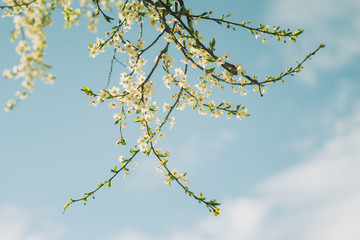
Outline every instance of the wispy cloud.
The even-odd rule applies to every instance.
[[[360,2],[356,0],[340,1],[342,0],[306,0],[302,1],[292,0],[275,0],[268,4],[268,22],[292,28],[303,28],[305,31],[298,43],[296,49],[286,49],[286,56],[298,56],[314,48],[319,43],[324,43],[328,46],[323,50],[313,59],[312,64],[307,65],[302,75],[302,79],[306,79],[308,84],[312,84],[319,77],[314,69],[330,71],[332,74],[342,68],[351,67],[353,63],[360,55],[360,45],[358,44],[360,40]]]
[[[144,240],[151,240],[155,238],[151,238],[142,233],[138,231],[129,229],[129,230],[126,231],[118,235],[116,235],[116,234],[108,239],[109,240]]]
[[[306,161],[290,168],[264,181],[256,186],[252,194],[224,202],[221,215],[217,217],[209,216],[194,223],[192,228],[173,232],[167,239],[175,240],[184,239],[210,240],[215,239],[231,239],[258,240],[265,239],[269,240],[286,239],[300,240],[307,239],[317,239],[336,240],[340,239],[357,240],[360,236],[358,225],[360,221],[360,125],[359,112],[350,118],[343,121],[348,125],[346,129],[339,131],[337,135],[328,141],[312,156]],[[150,238],[144,234],[134,231],[127,234],[143,240]]]
[[[199,222],[194,229],[185,235],[194,236],[198,239],[245,239],[249,240],[272,239],[341,239],[354,240],[360,238],[360,230],[356,224],[360,221],[360,148],[360,123],[357,113],[355,116],[346,122],[351,123],[352,131],[345,131],[327,142],[317,153],[306,162],[293,167],[265,181],[257,186],[253,196],[225,202],[222,216],[218,218],[208,218]],[[175,233],[171,239],[178,239],[185,233]]]
[[[49,217],[46,209],[41,209],[41,211],[35,214],[18,207],[14,205],[7,205],[0,207],[0,240],[35,240],[62,239],[65,233],[63,228],[55,224]]]

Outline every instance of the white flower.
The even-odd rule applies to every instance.
[[[158,135],[158,139],[163,139],[165,134],[166,133],[160,132]]]
[[[145,142],[145,140],[141,135],[137,140],[138,143],[140,144]]]
[[[138,81],[141,83],[143,83],[146,79],[144,75],[142,73],[140,76],[140,73],[137,77]]]
[[[164,112],[168,111],[171,107],[169,103],[164,103],[163,106],[163,110]]]
[[[16,105],[16,101],[12,99],[11,99],[6,103],[5,110],[7,112],[11,109]]]
[[[189,62],[189,60],[187,59],[183,59],[179,61],[183,62],[182,63],[187,65]]]
[[[243,72],[243,68],[241,64],[240,63],[237,67],[237,73],[238,75],[242,73]]]
[[[119,90],[120,92],[120,89],[114,86],[113,86],[111,90],[109,90],[109,93],[113,96],[115,97],[119,95],[120,94]]]
[[[178,170],[174,169],[173,169],[171,173],[172,173],[172,174],[175,178],[179,178],[180,176],[180,174]]]
[[[121,120],[121,114],[119,113],[117,113],[113,115],[113,117],[115,121]]]
[[[144,117],[145,121],[149,122],[150,121],[152,120],[152,116],[150,114],[146,114]]]
[[[152,27],[156,27],[156,25],[157,21],[155,19],[151,19],[149,22],[149,23]]]
[[[184,74],[182,69],[180,68],[176,68],[175,71],[175,75],[179,77],[182,77],[183,73]]]
[[[220,66],[225,63],[224,58],[222,57],[218,57],[216,60],[217,66]]]
[[[93,101],[90,101],[89,105],[93,106],[97,106],[97,101],[95,100],[91,100]]]
[[[141,152],[145,152],[147,149],[147,144],[143,142],[143,144],[142,142],[139,146],[139,148]]]
[[[182,78],[180,81],[180,84],[179,84],[182,88],[186,89],[189,88],[188,82],[187,82],[186,78]]]
[[[241,107],[243,108],[239,109],[236,115],[237,117],[237,119],[241,120],[242,118],[243,117],[247,115],[247,108],[245,107]]]
[[[205,115],[209,113],[207,112],[203,109],[203,108],[199,108],[198,111],[198,113],[201,115]]]
[[[169,178],[167,178],[162,181],[167,185],[171,184],[171,179]]]
[[[169,121],[170,125],[170,128],[174,127],[175,123],[175,118],[176,117],[172,116]]]
[[[189,178],[186,177],[186,178],[181,179],[185,184],[189,184]]]
[[[241,91],[241,95],[246,95],[248,91],[244,89]]]
[[[170,43],[174,42],[174,41],[171,35],[170,34],[166,34],[168,35],[163,37],[166,41]]]
[[[263,89],[262,87],[262,94],[266,93],[268,89],[268,87],[264,87]]]
[[[100,92],[99,97],[104,100],[105,99],[107,99],[110,95],[106,92],[102,90],[100,90]]]
[[[170,74],[166,75],[162,78],[166,87],[169,89],[170,89],[170,84],[172,80],[172,76],[173,75]]]
[[[185,109],[186,105],[186,103],[182,103],[178,104],[177,110],[178,109],[182,111]]]
[[[228,52],[226,52],[225,57],[225,59],[230,60],[230,56]]]
[[[190,99],[189,97],[188,104],[191,106],[195,106],[196,104],[196,99],[192,97]]]
[[[109,103],[108,106],[110,108],[115,108],[119,105],[113,102],[111,103]],[[95,104],[95,106],[96,106],[96,105]]]
[[[140,50],[143,46],[144,45],[144,41],[143,40],[139,40],[141,41],[138,41],[135,45],[136,48]],[[142,58],[138,61],[141,62],[139,61],[145,60],[145,62],[144,62],[145,64],[146,60]]]
[[[134,113],[133,112],[131,108],[128,108],[126,112],[128,115],[129,116],[130,116]]]
[[[224,112],[220,110],[219,110],[215,112],[215,116],[216,118],[221,117],[221,114],[222,116]]]
[[[210,109],[213,110],[216,108],[215,102],[214,101],[210,101],[209,104]]]

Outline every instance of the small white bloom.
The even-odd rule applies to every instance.
[[[174,169],[173,169],[171,173],[172,173],[172,174],[175,178],[179,178],[180,176],[180,174],[178,170]]]
[[[113,86],[111,90],[109,90],[109,93],[113,96],[118,96],[120,93],[120,89],[114,86]]]
[[[220,66],[225,63],[224,58],[222,57],[218,57],[216,60],[217,66]]]
[[[163,139],[165,134],[166,133],[160,132],[158,135],[158,139]]]
[[[163,110],[164,112],[168,111],[171,107],[169,103],[164,103],[163,106]]]
[[[186,184],[189,184],[189,178],[187,177],[181,180]]]
[[[182,69],[180,68],[176,68],[175,71],[175,75],[179,77],[180,77],[184,74]]]
[[[110,108],[115,108],[119,105],[113,102],[111,103],[109,103],[108,106]],[[95,106],[96,106],[96,105],[95,104]]]
[[[130,116],[134,113],[133,112],[131,108],[128,108],[126,112],[128,115],[129,116]]]
[[[93,101],[90,101],[89,105],[93,106],[97,106],[97,101],[95,100],[91,100]]]
[[[141,152],[145,152],[147,149],[147,144],[143,142],[143,144],[142,142],[139,146],[139,148]]]
[[[167,178],[162,181],[167,185],[171,184],[171,179],[169,178]]]
[[[248,91],[244,89],[241,91],[241,95],[246,95]]]
[[[117,113],[113,115],[113,117],[115,121],[121,120],[121,114],[119,113]]]
[[[99,98],[100,97],[102,99],[107,99],[110,95],[106,92],[102,90],[100,90]]]
[[[150,114],[146,114],[144,117],[145,121],[149,122],[150,121],[152,120],[152,116]]]
[[[175,118],[176,117],[172,116],[169,121],[170,125],[170,128],[174,127],[175,123]]]

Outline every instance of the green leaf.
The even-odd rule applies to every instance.
[[[120,144],[124,146],[125,144],[126,146],[126,138],[119,138],[117,142],[116,143],[118,146]]]
[[[111,169],[111,172],[116,173],[118,168],[118,166],[115,166],[114,169]]]
[[[144,120],[144,119],[137,117],[135,118],[135,122],[143,122]]]
[[[215,47],[216,41],[214,37],[213,39],[210,43],[210,48],[213,49]]]
[[[104,15],[104,17],[107,22],[111,23],[112,22],[110,21],[115,19],[106,15]]]
[[[89,97],[93,95],[96,95],[86,86],[85,85],[83,89],[80,90],[86,93],[87,97]]]
[[[211,67],[213,68],[206,69],[206,73],[212,73],[215,69],[215,67]]]

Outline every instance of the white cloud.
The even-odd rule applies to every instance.
[[[265,194],[275,202],[279,204],[285,204],[302,205],[326,198],[330,199],[338,194],[342,195],[351,193],[355,189],[360,186],[360,151],[357,146],[360,146],[360,128],[353,130],[344,136],[340,136],[328,142],[319,153],[308,162],[290,169],[284,173],[273,178],[267,181],[259,187],[260,191]]]
[[[222,211],[219,217],[209,216],[194,223],[192,229],[185,229],[173,232],[171,236],[165,239],[177,240],[184,239],[210,240],[214,239],[267,240],[289,239],[296,240],[310,239],[325,240],[356,240],[360,238],[360,147],[360,127],[359,112],[349,119],[343,121],[348,125],[334,137],[325,143],[322,148],[307,161],[303,162],[260,183],[251,195],[228,201],[223,203]],[[147,239],[145,235],[139,234],[136,239]]]
[[[349,119],[345,119],[344,121],[339,122],[335,124],[335,129],[337,133],[347,133],[353,131],[353,126],[360,125],[360,111],[356,113],[355,113],[353,117]],[[354,103],[356,104],[355,107],[358,107],[359,110],[360,103]]]
[[[139,231],[133,230],[128,230],[123,233],[122,233],[117,236],[110,237],[109,240],[149,240],[153,238],[150,238],[144,234],[140,233]]]
[[[343,132],[325,144],[321,150],[309,160],[271,178],[258,186],[256,192],[256,197],[244,198],[224,203],[224,210],[220,218],[209,218],[200,222],[188,235],[196,235],[198,239],[245,239],[249,240],[266,239],[320,239],[333,240],[338,239],[355,240],[360,238],[360,229],[358,225],[360,220],[360,126],[357,113],[348,123],[352,123],[352,130]],[[173,239],[178,239],[176,233]]]
[[[26,216],[24,216],[20,210],[12,206],[8,206],[10,207],[4,207],[0,208],[0,239],[9,240],[14,240],[21,239],[22,235],[25,231],[26,227],[26,223],[27,221]]]
[[[220,132],[219,136],[221,140],[230,141],[231,141],[235,140],[237,136],[236,135],[234,132],[235,131],[226,130],[224,130]]]
[[[201,232],[201,239],[247,239],[257,237],[258,233],[258,228],[262,225],[267,213],[268,209],[267,203],[261,200],[257,200],[245,198],[242,198],[226,203],[228,205],[223,210],[223,214],[224,216],[217,219],[210,217],[204,221],[199,224],[199,229]]]
[[[54,224],[48,220],[48,211],[43,209],[35,214],[32,214],[16,206],[12,205],[9,205],[0,207],[0,240],[34,240],[61,239],[64,235],[64,229]],[[50,214],[53,214],[52,210]]]

